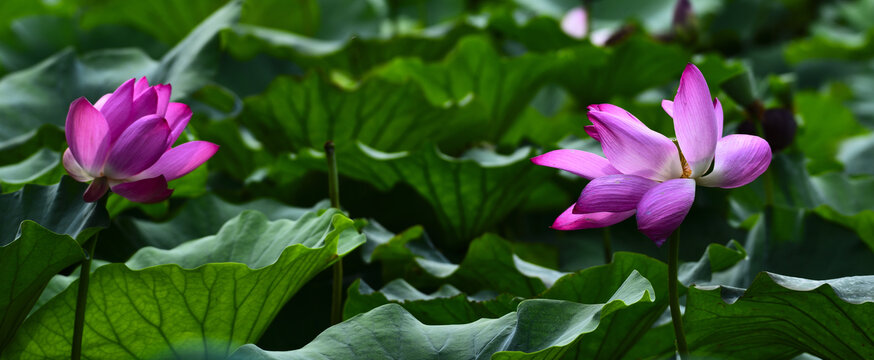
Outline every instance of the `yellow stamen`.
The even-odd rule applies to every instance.
[[[673,142],[677,148],[682,168],[682,173],[681,178],[690,178],[692,172],[691,168],[688,164],[676,139]]]

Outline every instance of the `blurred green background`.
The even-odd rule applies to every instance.
[[[112,223],[99,245],[98,258],[122,262],[142,246],[173,247],[182,241],[215,233],[207,212],[257,200],[267,214],[287,206],[310,207],[328,196],[322,144],[331,139],[337,144],[342,206],[352,217],[383,226],[389,237],[410,228],[423,245],[413,254],[461,263],[472,241],[486,233],[500,235],[521,259],[557,270],[574,271],[603,263],[602,229],[562,232],[548,228],[556,216],[575,200],[585,183],[581,179],[531,164],[527,158],[556,148],[599,149],[583,130],[587,104],[609,102],[626,108],[650,127],[672,137],[672,120],[659,108],[661,99],[672,99],[686,62],[699,66],[725,109],[726,133],[759,131],[777,148],[769,173],[749,186],[733,190],[698,188],[695,205],[682,226],[681,260],[696,261],[709,245],[738,240],[750,257],[729,285],[746,287],[760,270],[814,279],[874,273],[874,66],[874,1],[738,0],[691,0],[691,15],[677,17],[675,0],[512,1],[390,0],[252,0],[240,1],[6,0],[0,2],[0,185],[5,194],[28,184],[54,184],[64,172],[58,155],[66,148],[62,129],[69,102],[82,95],[93,101],[130,77],[148,76],[151,82],[172,83],[174,100],[190,104],[194,113],[186,138],[209,140],[222,146],[217,155],[199,170],[170,184],[178,190],[168,202],[138,206],[115,196],[108,200]],[[283,350],[301,347],[327,327],[329,274],[320,274],[293,298],[259,343],[262,348]],[[347,257],[346,286],[361,277],[375,289],[395,278],[414,276],[423,271],[410,263],[372,262],[367,251]],[[631,219],[611,229],[614,250],[639,252],[662,260],[666,253],[637,232]],[[564,13],[583,4],[589,9],[590,36],[578,40],[560,30]],[[171,237],[153,234],[149,225],[175,223]],[[436,283],[422,282],[423,290],[435,290]],[[291,310],[302,306],[313,309],[305,314]]]

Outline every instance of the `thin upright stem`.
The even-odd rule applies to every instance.
[[[82,351],[82,343],[87,299],[87,295],[90,279],[90,269],[96,246],[98,236],[96,233],[93,238],[88,241],[86,257],[81,264],[77,297],[75,312],[73,337],[71,355],[71,360],[80,360]]]
[[[609,264],[612,260],[612,246],[610,228],[605,226],[603,229],[603,243],[605,263]]]
[[[670,309],[676,340],[676,348],[680,356],[684,357],[688,355],[688,348],[684,333],[682,321],[682,315],[680,310],[678,286],[678,268],[679,246],[679,227],[669,238],[668,288],[669,294]]]
[[[339,324],[342,320],[342,305],[343,301],[342,297],[343,287],[343,268],[342,257],[333,264],[332,298],[331,317],[331,324]],[[325,143],[325,151],[328,168],[328,180],[330,201],[333,208],[340,209],[339,194],[339,188],[337,167],[334,144],[331,140]]]

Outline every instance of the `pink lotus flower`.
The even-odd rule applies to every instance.
[[[637,214],[638,229],[660,246],[679,226],[687,214],[694,200],[696,183],[703,186],[729,188],[742,186],[754,180],[766,170],[771,160],[771,151],[767,141],[757,136],[736,134],[723,137],[723,112],[718,100],[712,100],[705,79],[697,67],[689,63],[684,72],[674,101],[664,100],[661,107],[673,118],[677,137],[676,142],[650,129],[628,112],[614,105],[604,104],[589,106],[588,117],[594,125],[586,126],[587,133],[601,143],[605,157],[583,151],[568,149],[552,151],[531,159],[535,164],[562,169],[591,180],[584,189],[577,201],[557,218],[551,227],[561,230],[573,230],[610,226]]]
[[[588,15],[585,9],[581,6],[572,9],[566,13],[561,22],[561,29],[569,36],[576,39],[581,39],[585,38],[588,32]]]
[[[211,157],[218,150],[218,145],[204,141],[194,141],[172,147],[188,123],[192,114],[188,106],[181,103],[170,102],[171,85],[160,84],[150,87],[147,78],[127,80],[112,93],[104,95],[93,106],[84,96],[72,102],[66,120],[66,137],[69,147],[63,155],[63,166],[76,181],[91,182],[83,197],[86,202],[92,202],[101,198],[108,189],[132,201],[146,203],[162,201],[170,196],[173,190],[168,188],[167,182],[183,176],[192,171]]]

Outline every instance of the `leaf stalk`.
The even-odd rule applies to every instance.
[[[680,358],[687,357],[689,352],[684,333],[682,319],[682,315],[680,310],[678,285],[679,231],[679,227],[669,238],[668,286],[669,296],[670,309],[676,341],[675,345]]]
[[[342,307],[343,301],[342,297],[343,287],[343,263],[341,257],[333,265],[332,297],[331,316],[331,325],[337,324],[342,321]],[[328,168],[328,182],[330,203],[333,208],[340,209],[338,175],[334,144],[333,141],[327,141],[324,146]]]
[[[87,245],[86,257],[81,264],[75,312],[71,357],[72,360],[80,360],[82,351],[82,343],[88,290],[90,279],[90,269],[98,239],[98,233],[92,238],[87,241]]]

